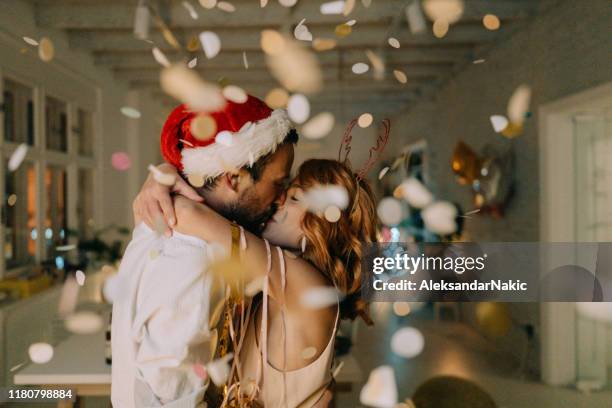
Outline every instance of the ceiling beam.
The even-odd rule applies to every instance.
[[[199,6],[198,1],[190,0],[200,16],[197,20],[191,18],[181,1],[171,1],[167,11],[169,25],[173,27],[183,27],[200,28],[204,26],[212,28],[230,27],[237,28],[266,26],[275,24],[280,26],[296,24],[303,18],[312,26],[323,24],[337,24],[350,19],[356,19],[358,23],[380,22],[385,19],[389,20],[398,13],[403,13],[403,7],[407,4],[406,0],[375,0],[368,9],[358,3],[353,12],[347,17],[340,15],[321,15],[319,2],[301,0],[295,10],[283,7],[272,1],[263,10],[256,1],[232,1],[238,10],[234,13],[227,13],[218,9],[206,10]],[[36,0],[36,18],[38,25],[63,29],[132,29],[136,1],[122,2],[91,0],[58,0],[46,1]],[[509,20],[527,17],[537,10],[539,0],[467,0],[462,21],[480,21],[485,13],[495,14],[503,20]]]

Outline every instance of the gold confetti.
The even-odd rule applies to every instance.
[[[16,194],[12,194],[8,197],[7,202],[7,204],[12,207],[13,206],[16,204],[17,200],[17,196]]]
[[[209,139],[215,135],[217,130],[216,122],[210,115],[202,114],[195,117],[191,122],[190,129],[192,134],[196,139],[204,141]]]
[[[205,182],[203,175],[197,174],[191,174],[187,176],[187,177],[189,184],[193,186],[194,187],[198,188],[203,186]]]
[[[352,33],[352,27],[346,24],[347,23],[343,23],[336,26],[334,31],[336,36],[340,38],[342,38],[346,37]]]
[[[289,95],[287,91],[281,88],[275,88],[270,90],[266,96],[265,101],[267,105],[274,109],[285,108],[287,104],[289,99]]]
[[[330,50],[336,47],[337,43],[336,40],[327,38],[317,38],[313,40],[313,47],[316,51],[321,52]]]
[[[48,37],[42,37],[39,43],[38,50],[39,57],[42,61],[46,62],[50,62],[54,58],[55,54],[55,48],[53,43]]]
[[[261,47],[263,51],[267,54],[271,56],[276,56],[282,53],[285,47],[285,38],[278,31],[266,29],[262,31],[261,36]]]
[[[447,34],[449,29],[449,22],[443,19],[439,19],[434,22],[433,27],[433,34],[438,38],[442,38]]]
[[[483,24],[485,28],[489,30],[494,31],[499,29],[501,24],[499,19],[496,15],[490,14],[488,14],[483,17]]]
[[[459,21],[464,11],[464,0],[424,0],[422,3],[423,9],[425,13],[432,21],[440,20],[445,20],[449,25]]]
[[[407,76],[403,71],[399,70],[394,70],[393,73],[397,81],[403,84],[407,83]]]
[[[393,310],[396,315],[401,317],[406,316],[411,312],[410,302],[394,302],[393,305]]]
[[[358,125],[362,128],[366,128],[370,126],[372,124],[373,120],[373,115],[369,113],[364,113],[358,117]]]
[[[189,52],[195,52],[199,50],[200,46],[200,42],[197,36],[192,36],[188,41],[186,47]]]
[[[180,49],[180,45],[178,41],[172,32],[167,28],[162,28],[162,34],[167,43],[171,46],[176,49]]]

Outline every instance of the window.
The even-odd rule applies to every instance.
[[[8,268],[30,263],[35,259],[37,234],[36,229],[36,178],[34,166],[26,162],[13,172],[6,170],[4,206],[5,210],[4,247],[4,259]]]
[[[50,263],[62,268],[63,262],[58,262],[58,246],[76,244],[78,240],[91,237],[94,225],[94,199],[97,159],[95,145],[94,122],[95,114],[91,106],[82,108],[79,103],[65,99],[58,95],[48,95],[43,87],[38,88],[13,79],[0,76],[0,98],[4,109],[0,111],[0,166],[0,223],[0,247],[3,255],[0,259],[0,277],[15,276],[29,269],[24,267],[46,261],[56,261]],[[25,158],[17,169],[9,170],[8,163],[13,152],[23,143],[29,145]],[[78,231],[75,237],[68,231]]]

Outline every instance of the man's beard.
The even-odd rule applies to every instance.
[[[277,207],[275,203],[271,204],[269,208],[259,213],[255,212],[249,205],[240,205],[235,203],[225,206],[221,209],[219,209],[219,213],[231,221],[235,222],[254,234],[259,235],[262,233],[268,220],[276,213]]]

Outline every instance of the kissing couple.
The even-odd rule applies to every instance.
[[[373,194],[364,177],[388,140],[389,124],[384,120],[384,133],[362,171],[354,174],[347,161],[316,159],[304,161],[292,180],[290,176],[298,134],[283,109],[272,110],[262,101],[250,95],[244,103],[228,101],[220,112],[193,112],[182,104],[173,110],[165,122],[161,137],[161,150],[166,163],[154,168],[134,202],[135,229],[116,276],[122,290],[113,304],[112,333],[112,403],[115,408],[170,407],[329,407],[333,397],[334,342],[339,320],[361,318],[371,325],[367,304],[361,297],[361,245],[376,241],[376,212]],[[213,119],[217,135],[203,140],[193,135],[193,121],[204,114]],[[347,155],[350,148],[350,128],[342,141]]]

